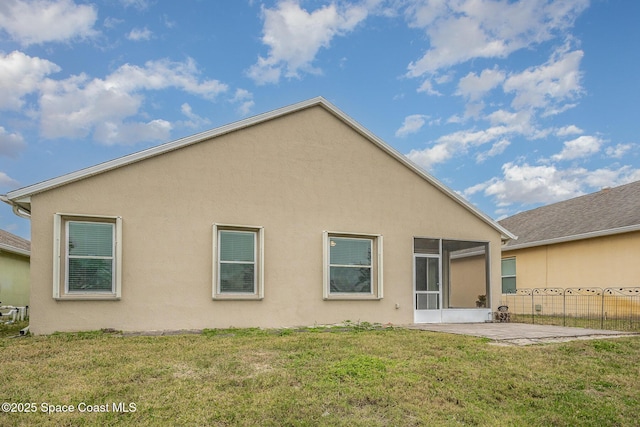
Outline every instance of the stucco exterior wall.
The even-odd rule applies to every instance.
[[[451,289],[449,299],[449,306],[453,308],[477,308],[476,302],[479,296],[487,294],[486,285],[486,278],[485,257],[484,256],[477,256],[454,259],[451,262]]]
[[[19,307],[23,307],[29,305],[29,299],[30,289],[29,285],[30,267],[29,257],[1,250],[0,251],[0,305],[9,305]]]
[[[334,323],[347,320],[404,324],[413,322],[413,236],[489,241],[494,307],[498,304],[500,293],[500,233],[321,107],[313,107],[51,190],[32,196],[31,332],[38,334],[63,331],[109,328],[124,330],[149,330],[236,327],[275,327]],[[122,296],[120,301],[57,301],[52,298],[53,217],[57,213],[122,216]],[[372,301],[323,301],[322,263],[323,230],[346,232],[380,234],[384,236],[384,299]],[[212,301],[212,227],[213,223],[264,226],[264,299],[260,301]]]
[[[640,264],[637,259],[640,252],[640,232],[633,232],[562,243],[502,252],[502,258],[516,257],[516,288],[544,288],[559,287],[564,288],[587,287],[623,287],[640,286]]]

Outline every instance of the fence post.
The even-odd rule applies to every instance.
[[[535,288],[533,288],[531,294],[531,308],[532,324],[535,324],[535,313],[534,300]]]
[[[563,326],[566,326],[566,288],[562,288],[563,304]]]
[[[605,310],[605,304],[604,300],[606,291],[606,289],[602,292],[601,305],[600,328],[603,329],[604,329],[604,321],[605,313],[604,308]]]

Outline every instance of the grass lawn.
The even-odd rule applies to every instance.
[[[142,337],[99,332],[16,338],[0,338],[0,400],[15,403],[14,410],[32,409],[35,413],[0,413],[0,425],[134,425],[138,426],[175,425],[255,425],[402,426],[420,425],[563,426],[638,426],[640,402],[640,337],[585,341],[522,347],[493,346],[485,339],[405,329],[364,330],[355,328],[326,330],[309,329],[302,331],[214,330],[198,335]],[[73,405],[74,412],[44,413],[52,404],[54,410],[65,410],[61,405]]]

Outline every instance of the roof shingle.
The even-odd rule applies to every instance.
[[[629,184],[611,188],[607,188],[597,192],[523,212],[499,221],[498,223],[519,237],[516,241],[512,240],[507,243],[506,247],[518,245],[532,244],[543,241],[632,226],[640,225],[640,180]]]
[[[0,246],[3,246],[10,250],[15,249],[22,252],[26,251],[29,252],[30,250],[30,242],[27,240],[6,231],[0,229]]]

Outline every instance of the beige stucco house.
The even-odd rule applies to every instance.
[[[0,230],[0,306],[4,306],[25,307],[29,305],[29,293],[30,257],[30,242],[22,238],[4,230]]]
[[[503,241],[514,236],[324,99],[315,98],[11,192],[5,197],[21,215],[30,215],[32,227],[31,294],[31,331],[37,334],[64,331],[112,328],[123,330],[164,330],[236,327],[275,327],[337,323],[345,320],[403,324],[418,322],[487,321],[500,298],[500,249]],[[479,293],[488,296],[486,307],[475,306]]]
[[[510,241],[503,247],[502,256],[503,292],[510,293],[516,289],[549,288],[576,288],[595,287],[604,289],[611,287],[640,287],[640,186],[640,181],[612,188],[520,213],[500,221],[501,225],[517,235],[519,239]]]

